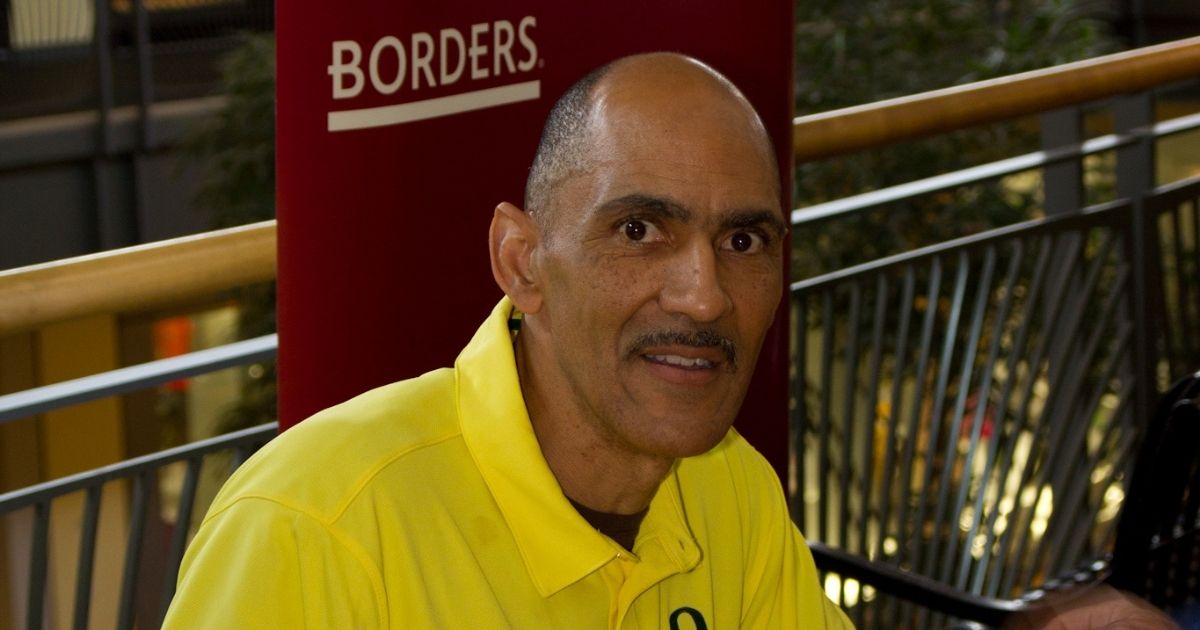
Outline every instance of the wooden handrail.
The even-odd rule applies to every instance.
[[[275,277],[276,221],[258,223],[4,271],[0,271],[0,335],[23,331],[52,322],[96,313],[132,311],[165,305]]]
[[[793,141],[795,160],[806,161],[1049,110],[1146,89],[1164,83],[1200,75],[1200,36],[1173,42],[980,82],[795,118],[793,122]]]

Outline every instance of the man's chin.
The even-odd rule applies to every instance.
[[[661,456],[676,459],[700,455],[709,451],[718,445],[728,433],[731,423],[713,420],[697,423],[694,418],[673,422],[665,419],[661,422],[674,426],[674,430],[657,431],[655,435],[647,436],[648,448]],[[664,426],[659,424],[660,430]]]

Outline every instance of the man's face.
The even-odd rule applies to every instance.
[[[714,111],[670,113],[673,103],[647,103],[635,93],[603,94],[594,119],[596,133],[590,169],[562,181],[551,201],[554,216],[537,252],[545,302],[537,315],[551,334],[552,351],[578,411],[617,447],[648,456],[675,458],[702,453],[718,443],[733,421],[749,383],[763,337],[772,320],[782,289],[782,245],[786,227],[780,207],[773,158],[744,116],[732,103],[716,103]],[[628,108],[631,99],[644,107]]]

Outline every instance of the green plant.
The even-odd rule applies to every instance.
[[[205,172],[195,202],[211,213],[212,228],[229,227],[273,218],[275,213],[274,34],[247,34],[242,44],[226,57],[222,65],[224,105],[192,131],[184,145],[185,154],[204,165]],[[272,421],[277,419],[275,365],[271,363],[248,366],[240,400],[226,412],[223,429],[231,430]],[[240,340],[275,332],[275,286],[273,282],[240,288],[232,295],[240,307],[237,336]]]
[[[1107,52],[1116,47],[1104,21],[1105,5],[1089,0],[872,0],[862,1],[808,0],[796,3],[796,110],[801,114],[831,110],[1051,66]],[[1014,187],[990,182],[868,211],[851,218],[798,228],[793,238],[793,278],[800,278],[1030,217],[1041,209],[1038,186]],[[972,129],[833,159],[797,165],[795,195],[798,208],[988,162],[1037,148],[1037,126],[1018,121]]]

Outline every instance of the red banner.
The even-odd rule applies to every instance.
[[[790,191],[792,10],[791,1],[616,0],[604,3],[451,1],[440,2],[288,0],[277,4],[277,155],[279,238],[280,421],[284,428],[315,412],[378,385],[449,365],[500,296],[489,270],[486,236],[493,209],[500,200],[521,204],[524,184],[545,116],[559,95],[587,71],[623,54],[670,49],[703,59],[738,83],[763,117],[779,152],[785,195]],[[781,469],[786,462],[788,349],[785,299],[769,336],[737,427]]]

